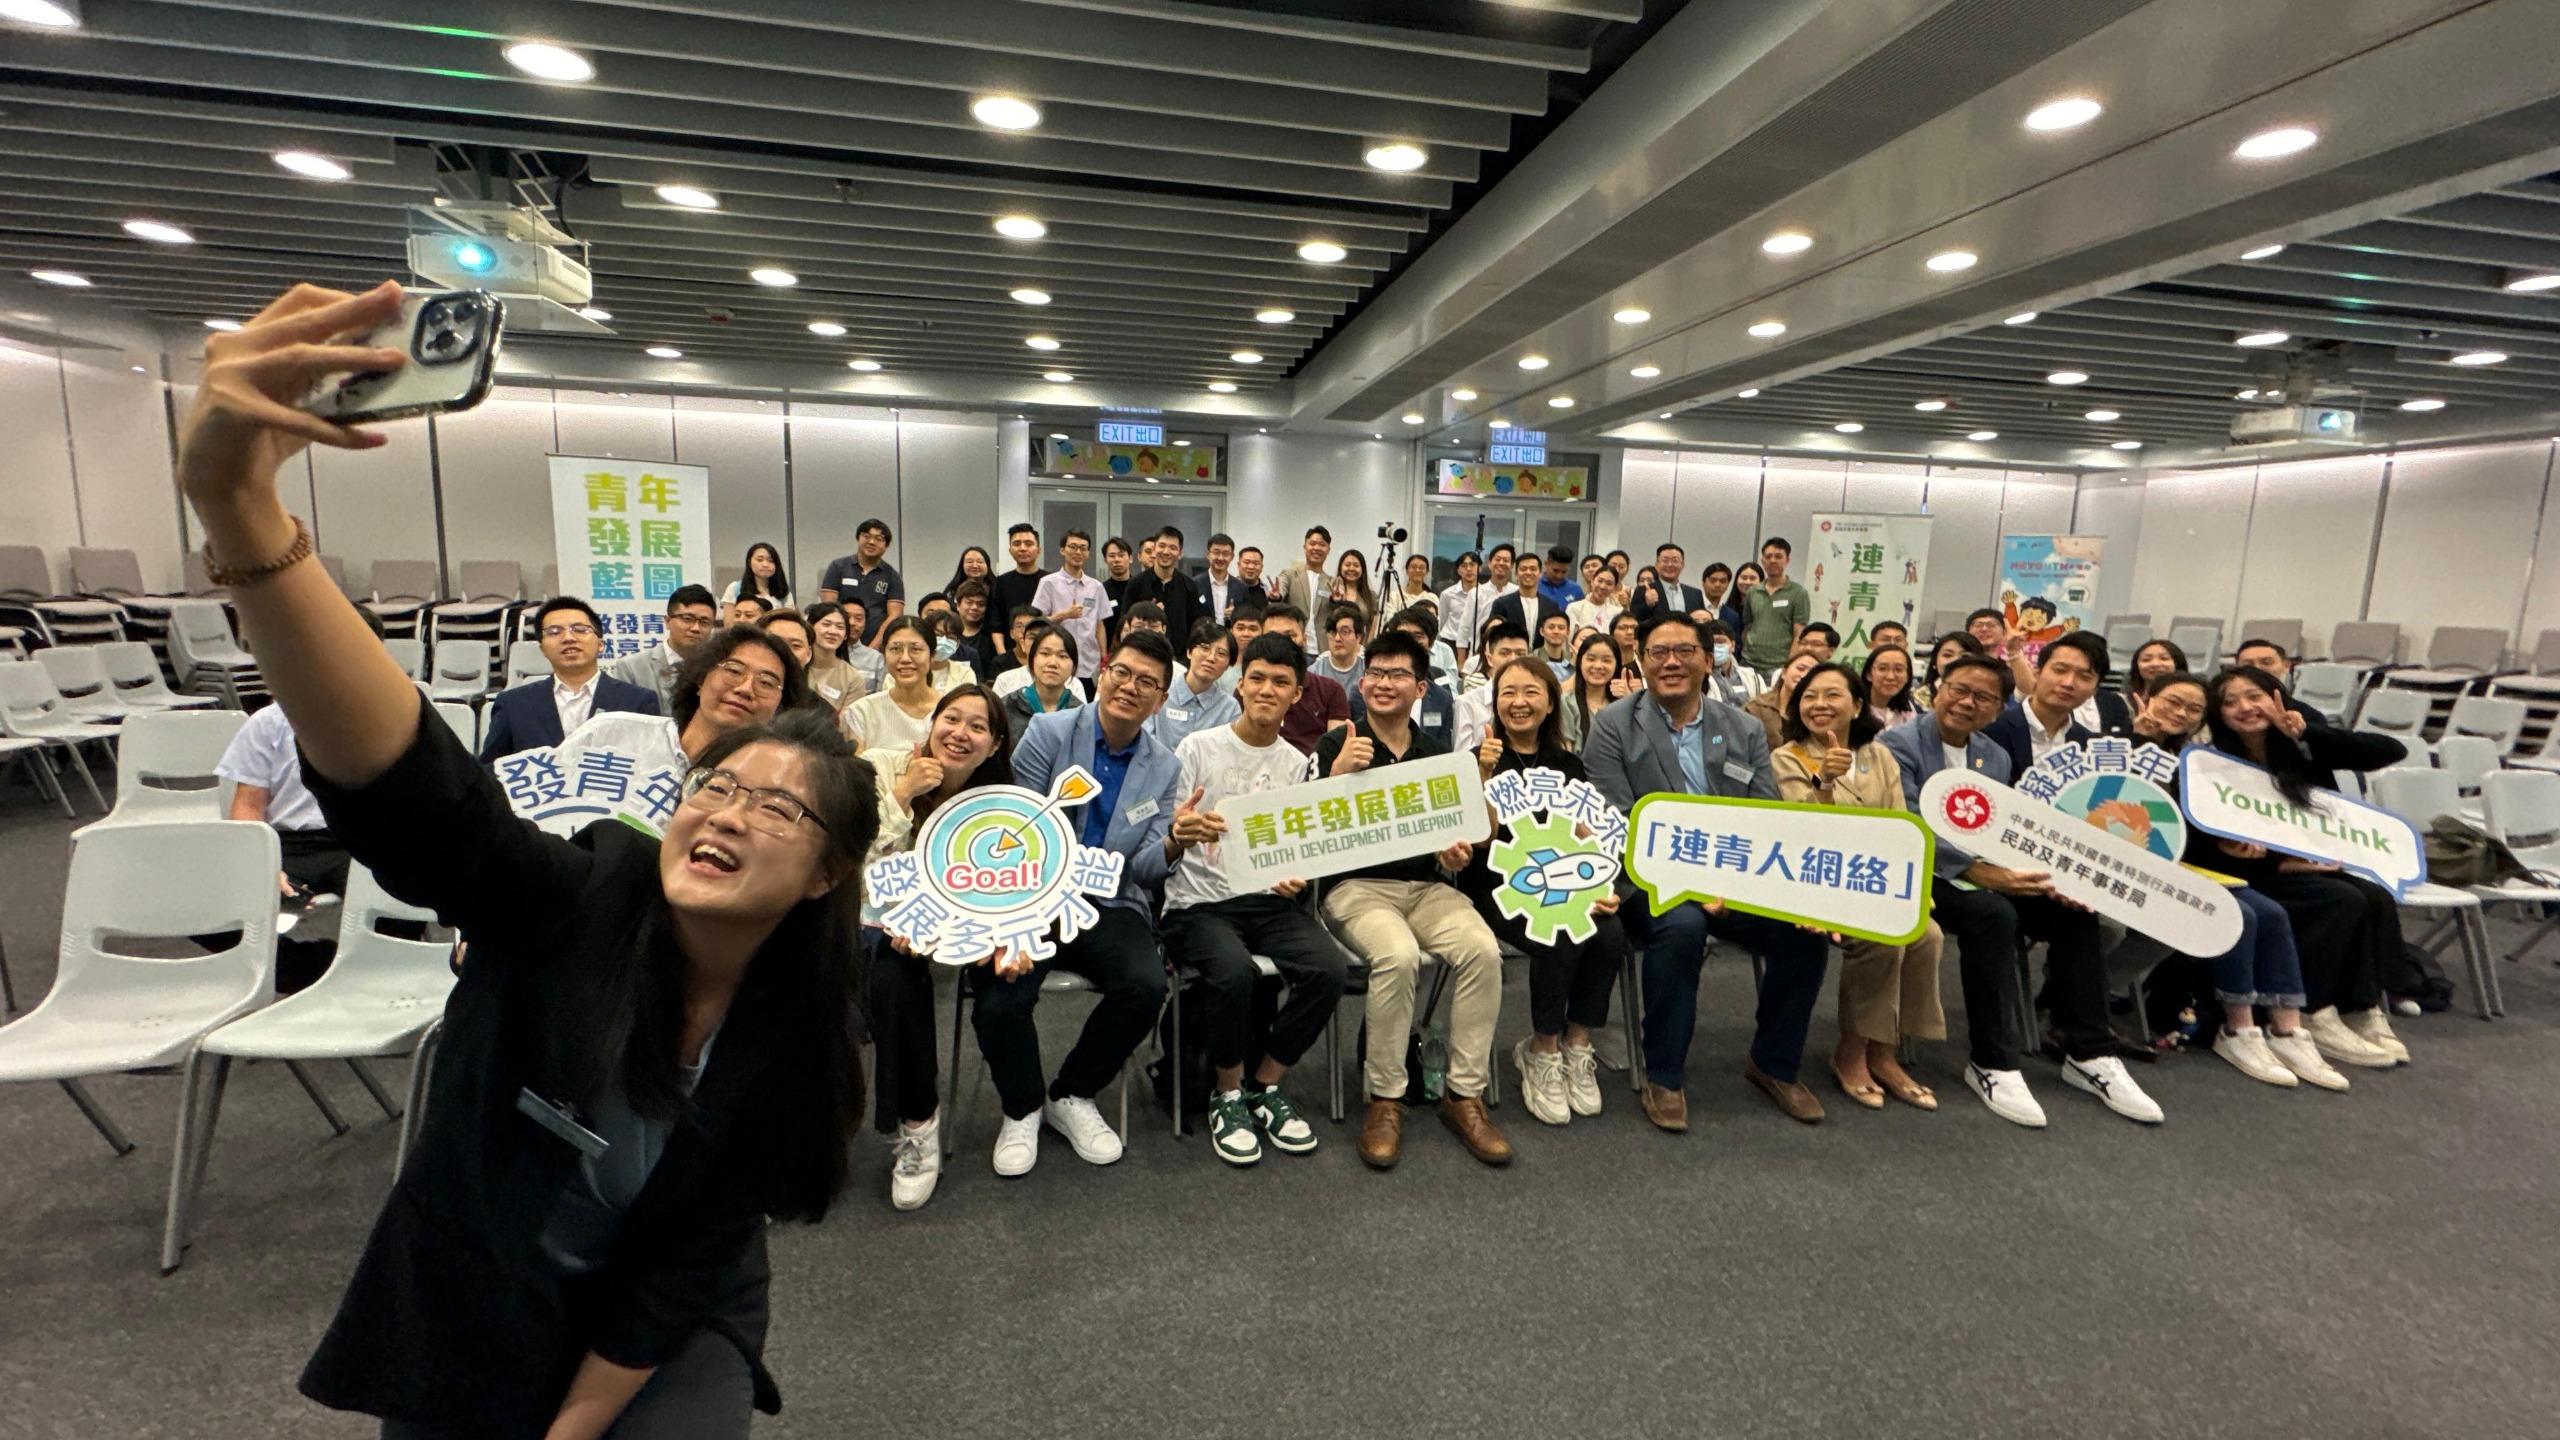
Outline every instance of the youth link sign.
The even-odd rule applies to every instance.
[[[1935,846],[1928,830],[1908,813],[1825,805],[1696,796],[1652,795],[1639,798],[1630,820],[1626,873],[1651,895],[1655,914],[1686,900],[1720,902],[1728,908],[1892,944],[1906,944],[1925,932]]]
[[[2204,832],[2226,839],[2253,842],[2287,854],[2336,864],[2390,890],[2399,898],[2426,879],[2424,845],[2416,830],[2405,819],[2329,790],[2316,791],[2311,806],[2298,806],[2283,796],[2270,773],[2244,761],[2199,746],[2184,753],[2182,789],[2189,819]]]
[[[611,659],[644,651],[664,638],[664,613],[668,597],[689,580],[707,584],[713,573],[708,506],[709,470],[700,466],[556,455],[549,457],[557,565],[562,592],[589,598],[604,624],[601,657]]]
[[[1214,810],[1227,822],[1227,838],[1218,846],[1226,875],[1241,893],[1254,893],[1285,879],[1312,879],[1444,849],[1455,843],[1483,841],[1490,833],[1491,821],[1474,752],[1466,751],[1228,798]]]

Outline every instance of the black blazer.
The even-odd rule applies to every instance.
[[[1543,596],[1538,597],[1536,615],[1524,617],[1520,594],[1515,588],[1498,597],[1492,604],[1488,613],[1486,625],[1501,621],[1521,627],[1531,641],[1533,648],[1540,642],[1539,628],[1548,614],[1561,615],[1565,612],[1553,602]]]
[[[2033,765],[2032,736],[2022,701],[2012,700],[2000,715],[1982,729],[1981,734],[2003,749],[2011,761],[2011,777],[2023,777]],[[2066,729],[2066,740],[2073,742],[2086,742],[2098,734],[2074,720]]]
[[[1216,619],[1220,613],[1213,594],[1215,583],[1205,570],[1193,580],[1193,592],[1198,604],[1198,617]],[[1248,597],[1260,597],[1263,593],[1259,587],[1249,584],[1231,572],[1224,584],[1226,610],[1231,613],[1234,606]],[[1177,650],[1183,648],[1181,641],[1177,640]]]
[[[299,1380],[304,1395],[333,1407],[492,1437],[541,1436],[586,1350],[628,1367],[658,1366],[704,1329],[729,1338],[749,1360],[759,1410],[778,1411],[779,1395],[760,1363],[768,1271],[755,1157],[766,1151],[756,1121],[807,1099],[779,1092],[768,1052],[798,1018],[771,965],[751,964],[684,1115],[624,1219],[602,1270],[564,1280],[543,1261],[540,1234],[576,1168],[577,1152],[518,1111],[519,1092],[575,1100],[569,1046],[597,971],[632,964],[636,950],[673,945],[658,874],[658,841],[627,825],[603,822],[563,841],[515,816],[497,785],[422,703],[417,741],[382,777],[358,789],[340,788],[305,767],[305,779],[334,832],[390,893],[468,932],[471,950],[444,1013],[440,1050],[414,1152],[385,1203],[334,1318]]]
[[[550,677],[543,677],[502,691],[491,700],[479,758],[484,764],[524,750],[560,745],[563,739]],[[655,715],[661,713],[654,691],[599,672],[590,715],[616,712]]]

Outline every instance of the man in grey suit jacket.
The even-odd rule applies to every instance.
[[[1303,539],[1303,563],[1283,569],[1273,578],[1271,594],[1279,603],[1295,606],[1309,617],[1321,616],[1332,596],[1332,581],[1325,568],[1332,546],[1330,530],[1321,524],[1308,527]]]
[[[1791,924],[1685,902],[1658,916],[1638,897],[1621,911],[1630,940],[1643,946],[1644,1086],[1639,1103],[1652,1123],[1669,1132],[1686,1130],[1685,1068],[1696,1020],[1698,986],[1708,937],[1734,943],[1764,957],[1766,968],[1745,1075],[1791,1117],[1810,1124],[1823,1118],[1820,1103],[1797,1079],[1808,1026],[1828,966],[1825,938]],[[1583,750],[1591,781],[1620,809],[1629,811],[1645,794],[1666,793],[1777,800],[1765,730],[1752,716],[1703,694],[1700,687],[1709,662],[1696,622],[1684,613],[1665,612],[1643,625],[1638,642],[1648,689],[1614,702],[1593,719]]]
[[[1011,757],[1016,784],[1046,793],[1057,775],[1078,764],[1092,774],[1100,790],[1077,811],[1080,841],[1124,856],[1120,890],[1099,903],[1100,920],[1043,962],[1008,954],[978,975],[973,1025],[1004,1110],[993,1159],[998,1175],[1023,1175],[1035,1164],[1042,1121],[1065,1135],[1079,1156],[1092,1164],[1113,1163],[1123,1146],[1093,1102],[1154,1026],[1168,989],[1157,946],[1152,901],[1168,870],[1167,834],[1178,804],[1179,762],[1143,728],[1166,694],[1173,672],[1173,653],[1161,634],[1133,630],[1123,636],[1098,671],[1093,703],[1035,717]],[[1101,997],[1052,1083],[1045,1085],[1034,1016],[1043,978],[1051,968],[1064,968],[1093,982]]]
[[[2048,941],[2045,987],[2039,999],[2051,1012],[2065,1052],[2063,1079],[2131,1119],[2157,1124],[2162,1113],[2127,1073],[2108,1023],[2102,937],[2095,914],[2056,897],[2047,872],[2004,867],[1974,857],[1942,840],[1937,843],[1932,915],[1957,947],[1969,1040],[1968,1084],[1995,1114],[2024,1126],[2042,1129],[2047,1119],[2021,1072],[2022,1034],[2033,1013],[2021,1000],[2018,965],[2021,939]],[[1881,737],[1897,763],[1907,800],[1916,812],[1927,779],[1957,761],[1988,779],[2007,783],[2012,777],[2009,753],[1983,732],[2000,713],[2006,689],[2004,666],[1983,656],[1960,656],[1942,672],[1932,696],[1933,713]]]

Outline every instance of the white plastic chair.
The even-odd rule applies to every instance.
[[[430,682],[430,695],[433,700],[471,704],[486,695],[493,648],[489,642],[477,640],[440,640],[433,643],[434,666]]]
[[[2343,723],[2352,712],[2360,675],[2354,667],[2330,662],[2314,662],[2297,666],[2292,673],[2292,686],[2295,698],[2337,722]]]
[[[217,820],[224,817],[229,787],[216,774],[219,761],[248,718],[238,711],[159,711],[138,715],[124,725],[119,750],[116,805],[104,818],[72,833],[77,841],[102,829],[139,823]],[[195,782],[181,786],[165,782]]]
[[[421,1035],[438,1021],[454,982],[449,943],[387,936],[380,928],[381,921],[433,922],[433,913],[393,900],[362,865],[351,865],[334,960],[311,987],[224,1025],[204,1037],[187,1059],[177,1141],[173,1155],[161,1264],[163,1275],[179,1267],[209,1157],[232,1059],[285,1061],[345,1060],[389,1119],[404,1113],[358,1061],[416,1051],[410,1100],[413,1108],[430,1053],[420,1047]]]
[[[213,697],[174,694],[166,685],[159,662],[148,644],[137,640],[93,647],[121,705],[132,710],[161,709],[201,709],[218,704]]]
[[[2430,953],[2440,949],[2448,938],[2459,942],[2465,958],[2479,1015],[2484,1021],[2504,1014],[2502,993],[2490,951],[2481,897],[2472,891],[2426,881],[2414,886],[2399,901],[2403,910],[2431,914],[2444,927],[2417,942]],[[2452,775],[2443,771],[2412,763],[2369,773],[2373,803],[2410,822],[2423,835],[2440,816],[2460,816]]]
[[[266,692],[256,661],[237,643],[221,605],[209,600],[187,600],[171,607],[168,640],[171,669],[179,678],[180,687],[192,693],[201,693],[199,687],[210,685],[232,709],[244,708],[244,698],[263,696]]]
[[[457,599],[431,607],[432,639],[481,640],[494,644],[501,639],[507,613],[523,599],[523,574],[518,562],[463,561],[459,565]]]
[[[57,1082],[118,1154],[130,1153],[132,1143],[78,1083],[85,1078],[177,1065],[209,1031],[273,999],[280,849],[276,831],[260,822],[224,821],[137,824],[103,830],[73,850],[63,904],[62,938],[55,984],[34,1012],[0,1030],[0,1082]],[[138,954],[151,943],[230,932],[240,936],[229,950],[171,958]]]
[[[36,740],[68,757],[102,813],[108,808],[78,747],[87,742],[106,744],[117,734],[117,728],[73,716],[41,666],[32,661],[0,661],[0,735]]]
[[[2560,723],[2554,723],[2545,732],[2541,748],[2533,755],[2513,755],[2508,758],[2508,765],[2560,774]]]
[[[2493,744],[2496,754],[2502,757],[2514,749],[2527,723],[2529,712],[2524,702],[2478,695],[2464,695],[2455,700],[2445,726],[2444,737],[2463,736],[2485,738]]]
[[[2535,874],[2473,889],[2488,904],[2560,905],[2560,776],[2541,770],[2502,770],[2487,776],[2482,787],[2487,830]],[[2560,915],[2543,920],[2509,955],[2518,960],[2560,924]]]
[[[2500,769],[2500,756],[2495,741],[2473,735],[2448,735],[2436,748],[2436,763],[2453,779],[2461,816],[2476,825],[2483,820],[2482,784],[2486,777]]]
[[[396,638],[418,636],[424,610],[442,597],[442,577],[434,561],[378,560],[372,563],[370,577],[370,599],[361,602],[383,621]]]
[[[2252,639],[2272,641],[2291,659],[2299,660],[2302,654],[2304,627],[2299,619],[2255,618],[2244,620],[2239,627],[2233,650]]]
[[[2334,626],[2329,658],[2336,662],[2354,664],[2368,668],[2396,664],[2400,637],[2400,628],[2396,623],[2351,621],[2343,621]]]
[[[36,652],[33,657],[62,697],[69,714],[100,723],[118,723],[137,712],[120,701],[106,672],[99,652],[104,646],[52,646]]]
[[[479,741],[479,722],[475,712],[467,705],[452,700],[437,700],[431,703],[433,710],[447,725],[467,750],[477,753]]]
[[[2121,657],[2120,663],[2129,663],[2132,656],[2143,646],[2155,638],[2155,632],[2146,620],[2124,619],[2110,622],[2104,629],[2103,636],[2111,657]]]
[[[2492,627],[2441,626],[2431,634],[2424,666],[2402,672],[2401,678],[2415,685],[2441,685],[2469,680],[2498,669],[2504,659],[2507,632]]]
[[[549,662],[543,653],[538,642],[533,640],[517,640],[510,643],[507,654],[506,670],[502,688],[511,688],[517,685],[549,677],[552,672]]]
[[[2367,694],[2354,723],[2354,730],[2388,735],[2403,741],[2413,753],[2423,755],[2429,748],[2423,732],[2432,708],[2429,695],[2419,691],[2382,688]]]
[[[387,651],[404,672],[414,680],[423,681],[427,678],[425,642],[415,637],[391,637],[384,642]]]
[[[2179,622],[2172,626],[2168,639],[2187,655],[2190,665],[2209,668],[2220,664],[2223,627],[2218,621],[2195,621],[2187,617],[2179,617]]]

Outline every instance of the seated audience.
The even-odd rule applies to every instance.
[[[812,693],[837,713],[869,690],[869,677],[846,658],[852,633],[840,603],[820,601],[811,603],[803,613],[810,624],[817,657],[805,676]]]
[[[1587,630],[1605,634],[1617,616],[1626,609],[1616,573],[1603,564],[1593,570],[1585,596],[1570,603],[1566,608],[1569,623],[1575,634]]]
[[[1733,635],[1721,620],[1694,617],[1702,640],[1710,649],[1709,667],[1701,689],[1711,697],[1738,708],[1747,707],[1752,699],[1768,688],[1767,682],[1755,671],[1739,663],[1739,652]]]
[[[1217,622],[1204,616],[1192,624],[1187,665],[1178,667],[1175,680],[1162,704],[1147,724],[1151,734],[1170,750],[1179,751],[1183,739],[1196,732],[1224,726],[1236,720],[1240,699],[1220,684],[1228,671],[1233,640]]]
[[[1368,618],[1356,605],[1337,602],[1324,612],[1324,650],[1311,658],[1307,667],[1309,673],[1340,685],[1348,695],[1356,691],[1363,666],[1362,646],[1366,637]],[[1356,699],[1352,702],[1355,719],[1359,709]]]
[[[1454,695],[1435,670],[1426,670],[1413,712],[1413,727],[1444,748],[1455,748],[1458,742],[1455,732],[1458,706]],[[1386,629],[1405,633],[1437,658],[1436,642],[1437,618],[1427,606],[1419,603],[1389,617]]]
[[[1283,719],[1282,736],[1302,752],[1312,753],[1322,735],[1352,723],[1352,702],[1342,686],[1311,670],[1306,676],[1299,695]],[[1305,654],[1305,614],[1292,605],[1280,604],[1268,608],[1264,620],[1265,632],[1279,634]]]
[[[1838,631],[1828,623],[1814,622],[1803,627],[1796,642],[1795,649],[1811,652],[1821,662],[1829,662],[1836,651],[1839,641]]]
[[[1869,652],[1861,668],[1860,679],[1868,697],[1868,710],[1880,730],[1896,728],[1917,719],[1922,711],[1915,698],[1910,653],[1900,643],[1880,644]]]
[[[1086,701],[1077,681],[1078,653],[1073,635],[1063,626],[1047,624],[1022,616],[1025,634],[1018,647],[1028,658],[1026,664],[1003,678],[1014,687],[1003,694],[1011,731],[1024,732],[1034,716],[1080,707]]]
[[[2148,683],[2157,676],[2170,673],[2190,673],[2191,667],[2183,649],[2167,639],[2155,639],[2145,642],[2135,651],[2126,679],[2125,690],[2129,700],[2137,702],[2145,696]]]
[[[933,626],[923,614],[903,615],[881,627],[877,637],[887,670],[888,686],[864,696],[843,711],[843,722],[850,738],[862,749],[911,748],[925,739],[942,690],[933,684],[934,643]]]
[[[752,593],[734,596],[726,605],[722,623],[729,625],[753,625],[774,607],[763,595]]]
[[[707,587],[690,584],[678,587],[668,598],[665,616],[665,639],[645,650],[613,660],[602,667],[607,675],[650,690],[658,697],[661,713],[672,713],[674,677],[683,660],[696,652],[718,623],[719,609]]]
[[[1746,713],[1760,722],[1768,744],[1772,750],[1785,742],[1783,717],[1795,687],[1806,673],[1821,662],[1810,650],[1799,650],[1778,670],[1768,686],[1750,698],[1742,707]]]
[[[2103,691],[2109,667],[2105,640],[2087,631],[2072,631],[2044,645],[2028,674],[2026,690],[1984,731],[1988,738],[2008,751],[2012,776],[2021,776],[2048,753],[2062,744],[2083,743],[2102,734],[2123,735],[2129,730],[2129,713],[2107,730],[2083,723],[2077,712]],[[2121,708],[2122,696],[2110,696]]]
[[[1585,635],[1576,649],[1567,679],[1561,680],[1559,722],[1565,749],[1578,753],[1596,714],[1628,692],[1621,677],[1623,667],[1617,645],[1606,634]]]
[[[660,714],[655,692],[600,672],[598,661],[603,624],[589,604],[575,597],[555,597],[541,604],[532,622],[543,654],[553,671],[548,679],[533,680],[497,693],[488,703],[479,758],[484,764],[524,750],[557,745],[596,711]]]

